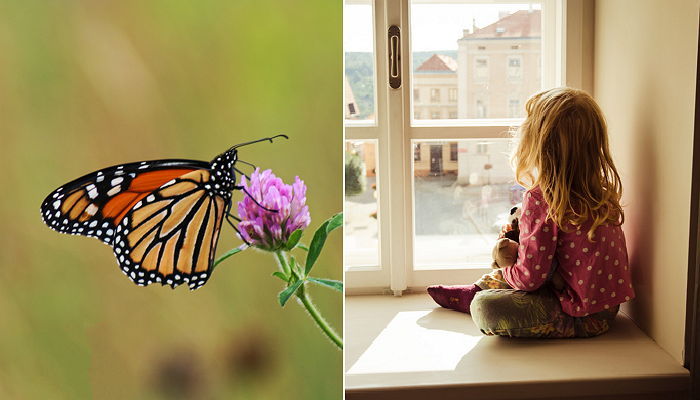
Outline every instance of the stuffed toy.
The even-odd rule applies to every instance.
[[[477,292],[486,288],[502,289],[511,288],[503,278],[500,269],[514,265],[517,261],[519,242],[519,219],[522,214],[522,205],[516,205],[510,211],[508,223],[503,227],[492,253],[493,260],[492,264],[493,272],[485,275],[475,284],[450,286],[442,285],[432,285],[427,288],[429,294],[435,302],[443,307],[466,313],[470,313],[470,304]],[[562,290],[565,286],[563,279],[556,271],[556,260],[555,260],[549,276],[554,287],[558,290]]]
[[[519,219],[522,214],[522,204],[518,204],[510,210],[510,214],[508,218],[508,223],[503,227],[502,236],[504,237],[499,238],[492,252],[493,261],[492,268],[497,269],[507,267],[514,265],[517,260],[520,230],[519,229]],[[550,275],[551,282],[557,290],[562,290],[565,285],[563,279],[556,271],[556,265],[553,265]]]
[[[510,211],[508,222],[503,228],[501,236],[498,240],[492,252],[493,263],[491,268],[497,269],[514,265],[517,260],[517,253],[519,241],[519,219],[522,214],[522,206],[519,204],[513,207]]]

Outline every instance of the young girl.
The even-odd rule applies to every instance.
[[[513,158],[516,180],[529,189],[523,197],[523,212],[520,222],[520,241],[517,264],[489,273],[473,286],[431,286],[428,291],[441,306],[472,313],[473,322],[487,335],[503,335],[517,337],[590,337],[606,332],[619,309],[620,304],[635,297],[622,226],[624,214],[620,204],[621,182],[609,152],[606,125],[601,111],[590,95],[583,91],[569,88],[556,88],[535,95],[526,102],[527,117],[519,131],[520,142]],[[558,265],[556,271],[566,283],[561,291],[546,283],[554,262]]]

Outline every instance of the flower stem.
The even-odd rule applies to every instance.
[[[343,348],[343,344],[342,340],[326,321],[315,307],[308,297],[306,293],[304,285],[302,285],[297,291],[296,295],[319,327],[328,337],[332,342],[342,350]]]
[[[323,317],[310,300],[306,292],[305,284],[304,282],[297,290],[295,294],[309,314],[326,336],[337,346],[341,349],[343,349],[343,344],[342,340]],[[285,255],[282,251],[275,252],[278,261],[284,273],[288,276],[291,281],[287,283],[291,285],[292,274],[291,269]]]
[[[275,253],[283,273],[287,276],[289,280],[291,276],[291,270],[287,261],[284,252],[280,251],[276,251]]]

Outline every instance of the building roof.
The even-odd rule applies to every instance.
[[[417,68],[416,67],[416,72],[426,72],[453,73],[457,71],[457,63],[455,59],[446,55],[434,54],[425,61]]]
[[[483,28],[476,28],[473,33],[465,33],[461,40],[488,39],[499,38],[530,38],[541,37],[541,10],[520,10],[501,19]]]

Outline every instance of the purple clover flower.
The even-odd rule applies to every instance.
[[[310,215],[306,203],[306,187],[303,181],[297,176],[293,184],[287,185],[270,170],[261,171],[257,167],[250,178],[250,182],[242,176],[241,183],[257,202],[267,208],[278,212],[267,211],[259,206],[247,194],[238,204],[238,214],[241,221],[238,226],[241,238],[255,247],[269,251],[277,251],[284,247],[292,233],[296,230],[308,227],[310,220]]]

